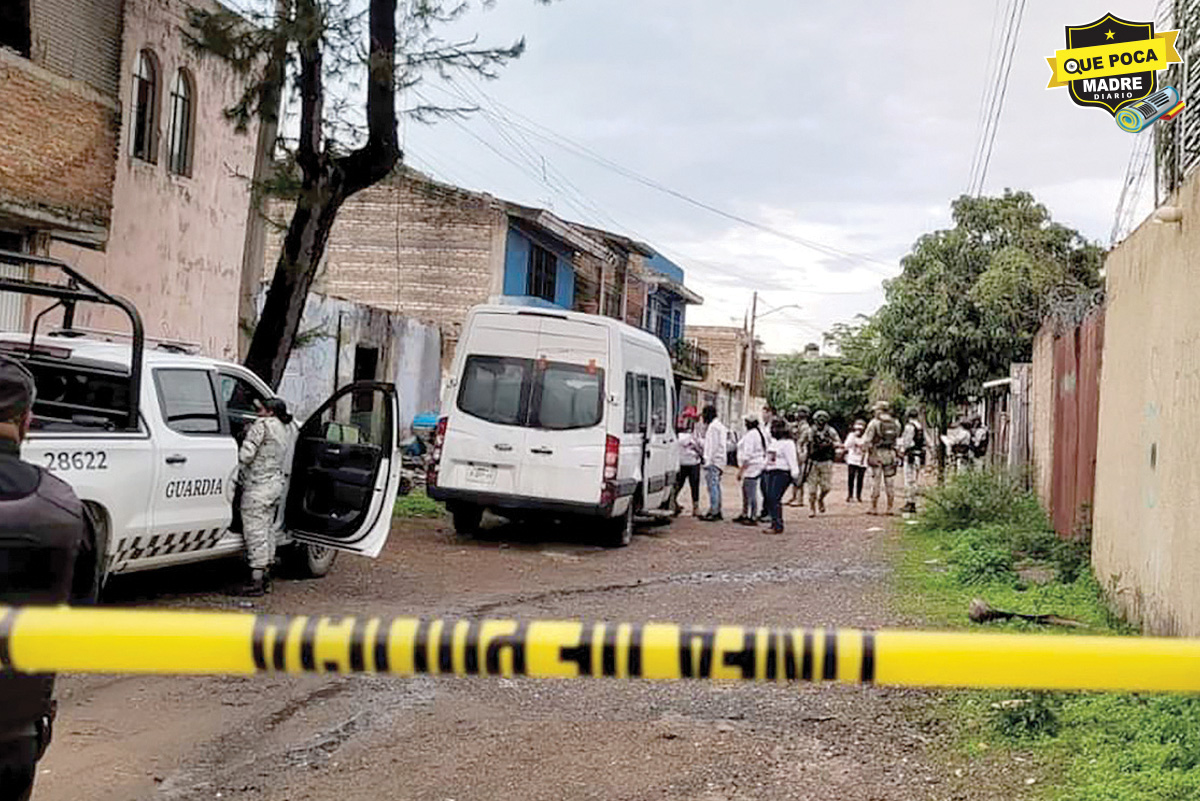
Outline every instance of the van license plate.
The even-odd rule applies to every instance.
[[[468,467],[467,475],[467,479],[470,483],[489,485],[494,484],[496,472],[494,466],[485,466],[473,465]]]

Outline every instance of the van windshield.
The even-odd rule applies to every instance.
[[[604,370],[598,367],[506,357],[472,355],[468,357],[458,397],[458,408],[465,413],[496,424],[554,430],[588,428],[599,424],[603,418]]]

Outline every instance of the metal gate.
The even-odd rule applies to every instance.
[[[1098,443],[1099,381],[1105,312],[1102,307],[1091,311],[1080,324],[1058,336],[1053,344],[1054,408],[1053,483],[1051,503],[1054,528],[1061,537],[1071,537],[1090,527]]]

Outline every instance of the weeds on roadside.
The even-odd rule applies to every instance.
[[[957,477],[928,494],[928,506],[915,525],[904,528],[904,546],[898,571],[904,610],[935,625],[966,627],[968,601],[978,595],[997,608],[1030,613],[1053,613],[1086,623],[1083,633],[1128,634],[1135,630],[1111,613],[1091,572],[1088,532],[1076,540],[1061,540],[1051,529],[1034,496],[1002,474],[974,473]],[[1036,796],[1057,801],[1192,801],[1200,798],[1200,697],[1119,693],[1038,693],[994,691],[967,691],[948,696],[949,719],[961,727],[964,750],[976,756],[1017,751],[1033,773],[1057,778]],[[989,629],[1048,632],[1061,635],[1073,632],[1014,621],[988,624]]]
[[[394,517],[407,518],[434,518],[441,517],[445,512],[444,506],[440,503],[429,498],[422,489],[416,489],[408,494],[397,498],[394,508]]]

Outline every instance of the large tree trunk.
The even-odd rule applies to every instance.
[[[245,360],[246,366],[266,381],[273,389],[277,389],[282,379],[303,315],[307,299],[317,268],[324,253],[337,211],[344,199],[336,188],[323,182],[302,195],[291,219],[274,275]]]
[[[396,0],[371,0],[369,16],[370,46],[367,92],[368,141],[360,148],[344,156],[333,156],[321,147],[323,112],[322,57],[319,33],[299,43],[301,115],[297,163],[303,175],[303,187],[289,226],[268,294],[245,359],[245,364],[276,390],[281,382],[300,326],[312,281],[325,251],[337,213],[346,198],[386,177],[400,159],[395,111]],[[314,0],[297,0],[295,14],[314,21],[321,12]]]

